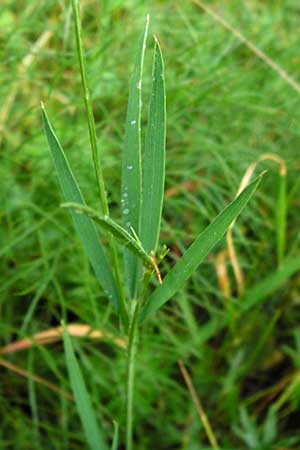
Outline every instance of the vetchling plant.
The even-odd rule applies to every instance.
[[[152,85],[145,141],[143,147],[141,140],[142,75],[149,21],[147,17],[144,31],[139,44],[130,85],[126,121],[125,138],[122,169],[122,186],[121,191],[122,225],[111,218],[107,199],[90,93],[88,86],[86,64],[82,43],[79,5],[78,0],[72,0],[77,49],[91,146],[100,202],[99,211],[86,206],[83,196],[73,174],[61,145],[51,125],[43,104],[42,111],[45,131],[66,203],[61,206],[70,209],[74,224],[98,281],[119,317],[121,329],[127,336],[126,425],[126,449],[131,450],[133,446],[133,402],[135,362],[139,331],[144,322],[175,294],[180,290],[184,283],[193,273],[243,209],[258,186],[261,176],[249,184],[237,198],[225,208],[195,240],[162,280],[158,267],[159,261],[164,257],[166,250],[157,251],[162,211],[165,170],[166,111],[164,69],[162,55],[158,40],[154,36],[154,55]],[[74,354],[71,340],[65,329],[64,342],[68,371],[77,407],[87,442],[92,450],[108,450],[108,444],[97,422],[79,365]],[[111,448],[118,449],[118,427],[116,424]],[[97,231],[106,236],[108,241],[106,249],[102,244]],[[120,264],[120,250],[123,250],[124,265]],[[154,278],[158,278],[158,284],[150,285]],[[124,274],[120,269],[125,266]]]

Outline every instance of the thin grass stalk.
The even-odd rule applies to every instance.
[[[185,382],[189,391],[196,408],[198,414],[206,434],[212,448],[215,450],[219,449],[219,446],[211,425],[209,420],[205,412],[199,397],[197,393],[193,383],[191,377],[182,360],[179,360],[178,363]]]
[[[281,265],[285,254],[286,236],[286,222],[287,204],[286,181],[287,170],[285,161],[275,153],[265,153],[258,159],[257,163],[261,161],[267,160],[271,160],[275,162],[279,165],[278,197],[277,201],[276,216],[276,239],[277,261],[278,267]]]
[[[130,324],[128,333],[129,337],[127,357],[127,378],[126,401],[126,450],[133,450],[133,403],[134,391],[135,369],[135,364],[137,347],[138,335],[138,324],[139,308],[140,302],[132,301],[131,312]]]
[[[80,67],[81,79],[84,96],[89,132],[90,141],[93,159],[100,199],[101,208],[104,215],[109,216],[109,208],[106,195],[105,186],[101,164],[99,150],[97,140],[95,120],[93,112],[92,101],[87,79],[87,72],[85,56],[82,41],[82,37],[80,15],[79,0],[72,0],[73,13],[74,17],[75,31],[78,58]],[[113,238],[109,234],[109,244],[111,251],[113,268],[120,301],[122,323],[126,328],[128,323],[128,317],[124,293],[122,285],[117,252]]]
[[[286,173],[285,166],[281,166],[279,174],[278,197],[278,206],[276,211],[277,213],[277,253],[278,267],[282,264],[283,259],[285,255],[286,241],[286,223],[287,205],[286,182]]]
[[[119,434],[119,424],[115,421],[113,421],[114,431],[112,443],[111,448],[111,450],[118,450]]]

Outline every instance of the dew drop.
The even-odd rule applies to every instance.
[[[131,120],[131,125],[135,125],[136,124],[136,120]]]
[[[127,169],[129,170],[132,170],[133,168],[133,166],[131,165],[127,165]]]
[[[123,210],[123,214],[126,215],[130,214],[129,213],[129,209],[127,208],[126,208]]]
[[[140,79],[137,84],[137,89],[139,89],[140,91],[142,84]]]

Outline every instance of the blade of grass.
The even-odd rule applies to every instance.
[[[277,251],[278,265],[281,266],[282,262],[285,255],[286,239],[286,216],[287,212],[286,177],[286,172],[285,167],[281,167],[279,174],[278,198],[278,202],[276,210],[277,220]]]
[[[95,121],[93,112],[92,103],[90,92],[88,85],[87,78],[86,62],[82,42],[82,37],[80,17],[79,0],[72,0],[72,5],[74,18],[76,42],[77,46],[77,51],[80,68],[81,77],[87,116],[90,140],[96,176],[99,190],[101,207],[103,214],[108,214],[108,208],[105,190],[103,175],[101,166],[97,141]]]
[[[245,311],[256,305],[260,303],[269,295],[283,285],[285,281],[289,278],[295,273],[300,270],[300,255],[292,259],[285,259],[277,270],[268,275],[266,278],[256,284],[250,289],[245,293],[244,297],[241,301],[241,307],[242,311]]]
[[[143,166],[143,181],[141,223],[141,240],[145,249],[148,253],[151,251],[156,252],[160,228],[162,209],[165,174],[165,151],[166,129],[166,106],[163,59],[159,43],[155,37],[155,48],[153,70],[152,92],[149,111],[145,145],[145,152]]]
[[[209,420],[205,412],[199,397],[197,393],[190,375],[182,360],[179,360],[178,363],[185,382],[195,406],[200,419],[208,439],[213,449],[219,449],[219,446],[211,425]]]
[[[114,429],[114,433],[111,448],[111,450],[118,450],[119,434],[119,426],[118,422],[114,421],[113,420]]]
[[[46,345],[60,341],[62,338],[63,328],[59,326],[36,333],[30,337],[20,340],[14,341],[0,348],[0,354],[4,354],[11,353],[26,349],[36,345]],[[70,336],[92,339],[102,339],[115,344],[116,345],[121,348],[126,348],[126,341],[120,337],[113,334],[104,328],[98,329],[93,329],[90,325],[82,323],[71,323],[65,326]]]
[[[142,185],[141,160],[141,131],[140,133],[142,99],[141,95],[142,87],[142,75],[144,58],[149,21],[149,16],[147,16],[144,32],[140,40],[133,73],[131,78],[126,118],[124,151],[122,165],[122,214],[124,227],[128,230],[132,227],[139,236],[140,234],[141,195]],[[124,253],[125,265],[130,297],[135,298],[137,291],[138,280],[140,272],[140,267],[137,257],[125,249]]]
[[[103,289],[118,311],[122,310],[114,279],[113,275],[98,237],[93,223],[90,218],[84,215],[73,212],[72,215],[76,229],[82,241],[84,248],[98,280]],[[84,204],[84,200],[81,193],[63,150],[50,123],[46,111],[42,105],[42,112],[45,130],[49,145],[52,154],[64,197],[68,201]]]
[[[138,336],[138,319],[140,303],[135,300],[134,299],[131,303],[130,321],[129,330],[129,339],[127,351],[127,370],[126,403],[126,450],[132,450],[133,446],[133,408],[134,392],[135,370],[135,358],[137,350]]]
[[[74,395],[77,408],[85,435],[88,443],[91,450],[103,450],[107,449],[104,439],[97,423],[95,414],[93,410],[80,367],[76,359],[72,344],[71,339],[67,332],[66,327],[63,334],[64,346],[68,371],[73,393]]]
[[[259,176],[231,203],[226,207],[196,239],[173,268],[169,271],[162,284],[151,294],[141,312],[140,321],[143,321],[157,310],[177,292],[196,269],[216,243],[221,239],[232,222],[240,213],[252,196],[260,182],[262,176]]]
[[[193,3],[202,9],[212,17],[215,21],[219,23],[225,28],[231,32],[237,39],[248,47],[251,51],[274,71],[282,79],[292,87],[296,92],[300,93],[300,85],[290,76],[288,72],[284,69],[271,58],[251,41],[244,36],[239,30],[235,28],[228,22],[207,5],[205,5],[202,1],[198,0],[193,0]]]
[[[0,358],[0,366],[4,367],[21,376],[28,379],[30,378],[36,382],[42,385],[47,387],[47,388],[69,400],[72,401],[74,400],[72,395],[68,392],[62,389],[58,386],[51,382],[37,375],[35,375],[28,371],[15,365],[8,361],[4,359]]]
[[[87,79],[87,72],[85,56],[82,42],[79,1],[77,0],[72,0],[72,4],[75,26],[75,32],[78,58],[79,62],[82,83],[82,87],[84,95],[89,133],[94,165],[99,192],[100,198],[101,208],[104,215],[109,215],[109,209],[106,195],[105,186],[101,165],[96,132],[96,128],[91,97]],[[127,325],[127,317],[123,285],[121,278],[118,257],[113,239],[108,235],[110,250],[111,248],[112,261],[120,303],[121,303],[121,317],[124,325]]]
[[[146,252],[139,241],[129,233],[117,223],[107,216],[102,216],[96,211],[91,208],[81,204],[73,203],[65,203],[60,206],[65,208],[72,209],[79,213],[83,213],[87,215],[91,218],[103,229],[111,233],[123,246],[127,247],[135,254],[140,257],[146,266],[153,269],[153,263],[151,258]]]

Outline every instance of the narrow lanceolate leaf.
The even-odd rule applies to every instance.
[[[149,17],[147,17],[145,29],[140,41],[130,85],[126,119],[125,132],[125,141],[122,165],[122,214],[124,227],[128,230],[132,227],[139,236],[140,233],[141,195],[142,184],[141,163],[141,137],[140,133],[141,119],[141,108],[142,76],[144,56],[146,45],[146,40],[148,31]],[[127,250],[125,250],[124,255],[126,272],[129,285],[130,296],[134,297],[136,293],[137,281],[140,270],[137,257]]]
[[[103,289],[118,310],[119,310],[119,300],[113,275],[105,255],[102,245],[98,238],[95,227],[91,219],[85,215],[72,212],[72,216],[75,224],[76,229],[82,241],[84,248],[98,280]],[[61,146],[50,123],[44,108],[42,106],[42,112],[45,130],[49,145],[51,151],[63,193],[66,201],[71,202],[75,202],[81,204],[85,203],[79,188],[69,165],[67,159]]]
[[[162,210],[164,186],[165,174],[165,151],[166,129],[166,109],[165,90],[163,61],[160,47],[158,42],[155,38],[155,48],[153,72],[152,89],[148,119],[148,124],[146,132],[145,150],[143,166],[143,190],[141,224],[141,240],[144,247],[147,252],[156,251],[160,228]]]
[[[256,180],[249,185],[235,200],[226,207],[196,239],[172,269],[168,273],[163,282],[150,296],[147,302],[141,312],[140,318],[141,322],[158,309],[176,293],[197,268],[217,242],[223,237],[227,229],[236,218],[248,202],[260,182],[261,175]]]
[[[127,247],[143,261],[146,266],[153,269],[153,263],[151,258],[146,252],[139,241],[117,223],[107,216],[101,216],[98,212],[87,206],[81,204],[73,203],[65,203],[60,206],[66,208],[70,208],[79,213],[83,213],[87,215],[92,219],[103,229],[111,233],[123,246]]]
[[[68,371],[73,393],[74,395],[78,413],[80,417],[85,436],[91,450],[106,450],[107,448],[96,420],[95,412],[92,407],[90,398],[88,394],[81,370],[75,356],[70,336],[68,334],[66,328],[65,328],[63,333],[64,347]]]

